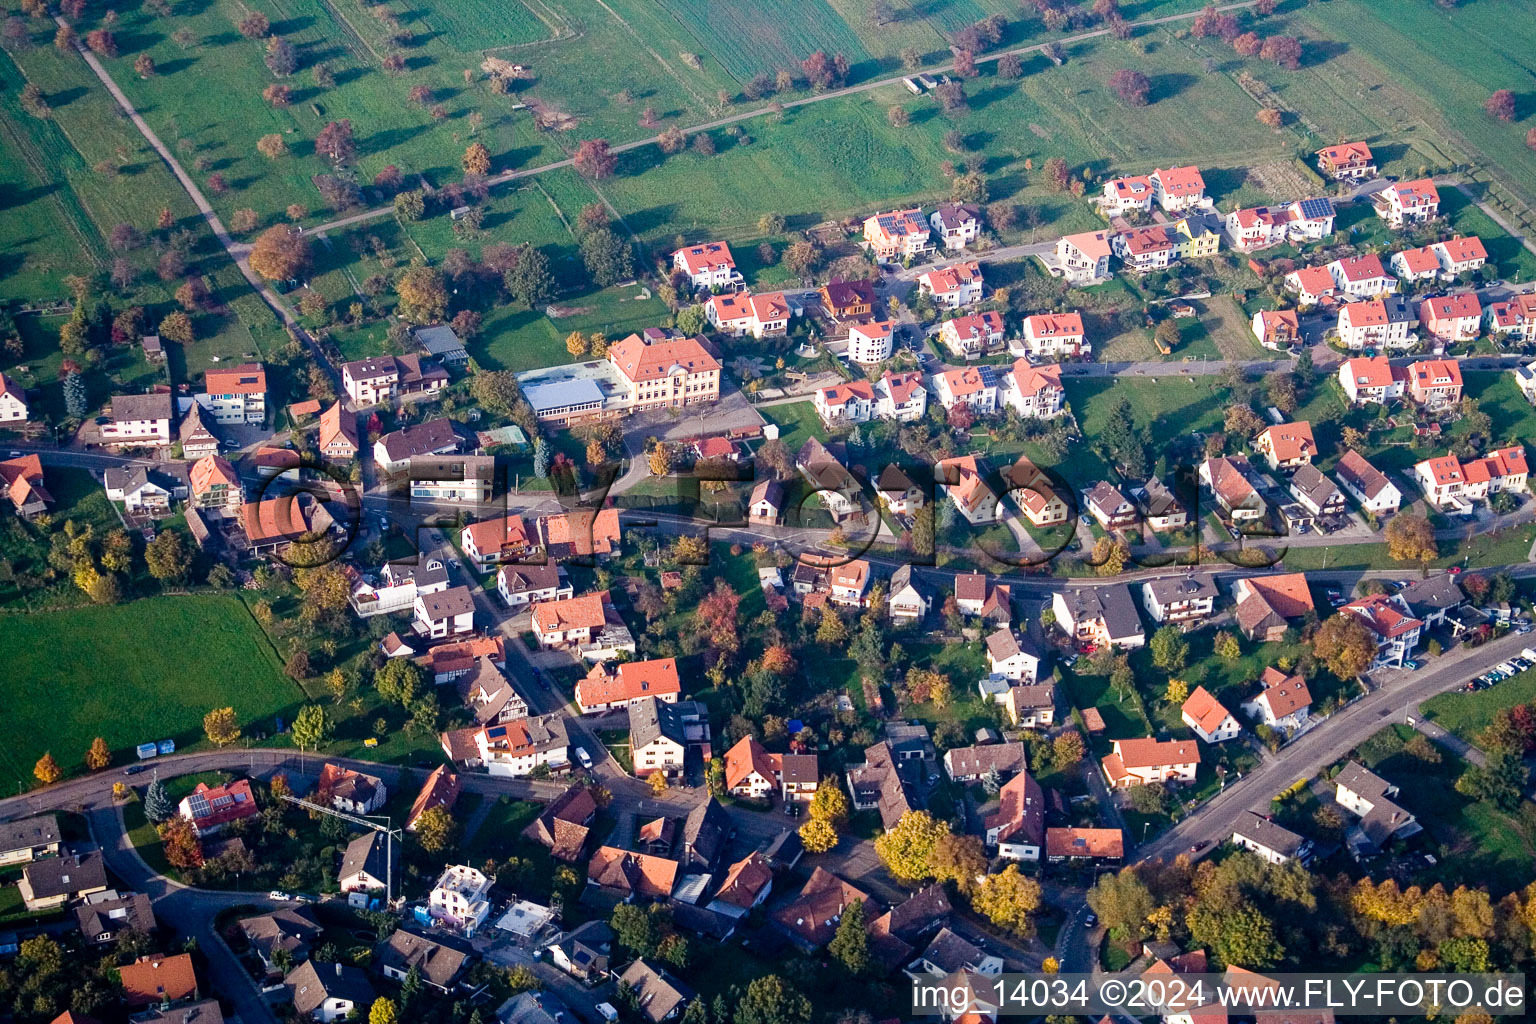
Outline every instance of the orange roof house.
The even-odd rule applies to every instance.
[[[268,390],[264,367],[258,363],[247,363],[228,369],[209,369],[205,375],[205,391],[209,394],[263,394]]]
[[[655,899],[666,899],[671,895],[679,867],[678,862],[661,857],[621,849],[604,845],[594,853],[588,865],[588,881],[602,888]]]
[[[124,1002],[131,1008],[141,1008],[150,1005],[175,1002],[195,997],[199,989],[192,958],[188,952],[169,956],[144,956],[131,964],[118,968]]]
[[[319,426],[319,445],[321,452],[333,458],[350,460],[359,450],[357,422],[356,415],[344,409],[342,401],[338,400],[322,413]]]
[[[36,453],[0,462],[0,478],[18,514],[28,517],[44,512],[55,501],[46,488],[40,458]]]
[[[1221,731],[1223,725],[1232,717],[1229,711],[1208,691],[1202,686],[1197,686],[1180,708],[1184,721],[1198,731],[1206,735],[1214,735]]]
[[[535,604],[532,614],[532,627],[537,634],[561,633],[584,629],[593,630],[600,629],[606,621],[606,606],[609,600],[609,592],[605,590],[561,600],[541,602]]]
[[[769,754],[754,737],[746,736],[730,748],[725,754],[725,777],[726,789],[733,792],[740,788],[753,790],[753,796],[773,786],[775,775],[773,755]],[[753,781],[754,774],[762,780],[765,785],[759,785]]]
[[[666,702],[674,702],[682,691],[675,657],[643,661],[621,663],[614,667],[603,661],[593,666],[588,675],[575,685],[575,700],[583,713],[627,706],[646,697],[653,697]]]
[[[697,338],[679,337],[647,341],[638,334],[632,334],[608,347],[608,361],[632,384],[668,377],[677,366],[690,373],[699,373],[720,370],[720,364]]]
[[[1046,833],[1046,854],[1048,859],[1055,860],[1073,858],[1122,859],[1124,855],[1123,830],[1116,828],[1047,828]]]
[[[458,776],[450,772],[447,765],[441,765],[430,774],[411,807],[405,827],[407,831],[414,831],[418,820],[428,810],[438,806],[450,812],[460,792],[460,781]]]
[[[1298,421],[1292,423],[1272,426],[1261,432],[1254,441],[1255,449],[1266,455],[1271,468],[1288,468],[1310,463],[1317,450],[1310,423],[1305,421]]]
[[[564,513],[538,518],[536,525],[542,544],[550,558],[559,559],[574,556],[605,556],[613,553],[620,543],[620,511],[616,508],[597,509],[583,506]]]

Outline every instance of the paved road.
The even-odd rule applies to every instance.
[[[1310,778],[1327,765],[1339,759],[1380,728],[1414,714],[1423,700],[1461,685],[1470,676],[1513,655],[1529,644],[1528,637],[1511,634],[1477,648],[1459,646],[1418,672],[1391,672],[1391,680],[1303,735],[1211,799],[1169,831],[1137,851],[1138,859],[1171,859],[1204,839],[1214,845],[1229,837],[1236,822],[1245,810],[1266,810],[1273,795],[1299,779]]]

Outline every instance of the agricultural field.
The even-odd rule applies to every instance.
[[[93,736],[102,735],[122,763],[136,743],[171,738],[181,750],[203,741],[202,716],[213,707],[233,703],[245,729],[270,731],[272,716],[291,718],[305,694],[282,674],[280,661],[243,603],[236,596],[200,595],[141,599],[131,603],[0,618],[0,652],[11,667],[7,707],[10,739],[0,763],[16,779],[30,786],[32,764],[49,750],[67,772],[78,771]],[[192,663],[184,655],[197,651]]]

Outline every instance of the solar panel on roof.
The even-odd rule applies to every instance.
[[[1323,218],[1333,215],[1334,211],[1330,200],[1326,198],[1311,198],[1302,200],[1300,206],[1301,213],[1308,219]]]

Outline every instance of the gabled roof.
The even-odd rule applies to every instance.
[[[1204,193],[1205,183],[1199,169],[1193,165],[1167,169],[1155,169],[1151,175],[1157,182],[1165,193],[1174,197],[1197,196]]]
[[[926,390],[923,385],[921,373],[916,371],[894,372],[887,370],[880,380],[895,405],[905,405],[916,392]]]
[[[979,265],[976,261],[968,261],[928,271],[919,276],[919,281],[926,283],[935,294],[943,295],[958,291],[967,284],[980,281],[982,276]]]
[[[1373,253],[1360,256],[1346,257],[1335,261],[1331,266],[1337,268],[1339,276],[1347,282],[1360,282],[1374,280],[1388,276],[1380,258]]]
[[[118,968],[124,1001],[131,1007],[148,1005],[154,1003],[173,1002],[189,998],[196,994],[198,986],[191,954],[182,953],[168,956],[145,956],[130,964]]]
[[[680,260],[690,274],[696,274],[721,267],[728,267],[734,269],[735,265],[728,243],[721,241],[691,246],[676,250],[673,254],[674,260]]]
[[[615,667],[603,662],[594,665],[589,674],[576,685],[578,700],[584,707],[631,700],[647,696],[659,697],[682,692],[675,658],[662,658],[635,662],[620,663]]]
[[[605,623],[609,593],[605,590],[564,599],[537,603],[534,607],[531,620],[536,632],[565,631],[583,628],[598,629]]]
[[[1201,762],[1198,745],[1193,740],[1158,740],[1150,738],[1114,740],[1114,748],[1125,768],[1158,767]]]
[[[1209,734],[1217,731],[1231,716],[1230,712],[1208,691],[1203,686],[1197,686],[1181,707],[1181,713],[1187,719],[1193,720],[1196,727]]]
[[[1242,837],[1286,857],[1295,857],[1308,841],[1304,837],[1252,811],[1243,811],[1234,825],[1234,834]]]
[[[714,899],[746,909],[753,907],[761,892],[773,881],[773,872],[765,857],[756,850],[731,866]]]
[[[207,455],[194,464],[190,473],[190,485],[193,495],[199,495],[205,493],[214,486],[222,484],[232,489],[240,488],[239,477],[232,465],[225,459],[217,455]]]
[[[588,881],[599,886],[658,899],[669,898],[674,886],[679,866],[677,861],[603,845],[594,853],[588,865]]]
[[[1033,397],[1047,391],[1063,391],[1060,367],[1056,364],[1047,364],[1036,367],[1029,364],[1027,359],[1020,359],[1015,362],[1011,371],[1017,390],[1022,397]]]
[[[308,1015],[332,998],[350,1001],[357,1007],[370,1005],[375,995],[367,974],[358,968],[338,963],[318,963],[312,960],[306,960],[290,972],[284,980],[284,985],[289,989],[294,1007],[299,1013]]]
[[[1313,295],[1320,295],[1330,293],[1336,288],[1336,284],[1327,266],[1312,266],[1298,268],[1287,275],[1288,282],[1299,291]]]
[[[1258,435],[1258,442],[1267,442],[1270,451],[1276,460],[1283,462],[1314,455],[1317,450],[1310,423],[1305,420],[1268,427]]]
[[[1345,480],[1368,499],[1374,499],[1385,487],[1390,486],[1390,480],[1357,452],[1351,449],[1345,452],[1336,466],[1336,471],[1340,478]]]
[[[873,402],[875,397],[872,384],[864,379],[855,381],[841,382],[819,390],[818,396],[825,405],[833,407],[844,406],[853,401]]]
[[[1394,259],[1400,259],[1406,271],[1411,274],[1416,275],[1439,272],[1440,268],[1438,256],[1433,245],[1427,245],[1421,247],[1403,250],[1395,255]]]
[[[1269,707],[1272,717],[1284,718],[1311,705],[1311,696],[1305,680],[1301,675],[1288,675],[1274,666],[1267,666],[1259,679],[1263,690],[1255,699]]]
[[[1319,150],[1317,155],[1322,156],[1332,164],[1368,163],[1373,159],[1370,147],[1365,142],[1346,142]]]
[[[1038,782],[1026,771],[1021,771],[999,789],[999,809],[982,820],[983,827],[989,829],[1000,828],[997,838],[998,843],[1019,840],[1037,845],[1042,842],[1044,835],[1045,803],[1043,791]]]
[[[1252,594],[1263,598],[1277,614],[1286,619],[1296,618],[1315,608],[1304,574],[1300,573],[1245,577],[1241,582]]]
[[[833,874],[818,866],[795,899],[773,914],[774,920],[786,930],[814,948],[822,947],[834,937],[843,912],[856,900],[863,902],[866,918],[872,917],[873,908],[868,894]]]
[[[632,334],[607,348],[608,360],[628,379],[636,382],[663,378],[675,372],[698,373],[719,370],[720,364],[710,353],[701,339],[684,337],[649,340],[639,334]]]
[[[1046,833],[1046,853],[1048,857],[1085,857],[1119,859],[1124,857],[1124,842],[1122,829],[1116,828],[1047,828]]]
[[[1107,257],[1111,254],[1110,232],[1101,230],[1063,236],[1057,243],[1078,250],[1085,257],[1096,262]]]
[[[1425,299],[1421,307],[1423,319],[1427,323],[1447,319],[1473,318],[1481,316],[1481,304],[1476,294],[1471,291],[1452,295]]]
[[[440,988],[449,988],[467,966],[470,956],[463,951],[424,936],[398,928],[389,938],[375,948],[375,962],[381,966],[395,969],[404,973],[416,968],[425,981]]]
[[[208,369],[205,375],[205,392],[209,394],[265,394],[267,385],[264,366],[258,363],[246,363],[235,367],[226,369]]]
[[[414,801],[407,818],[406,829],[411,829],[423,813],[435,807],[441,807],[450,811],[457,799],[460,789],[460,782],[458,776],[449,771],[448,766],[440,765],[429,776]]]

